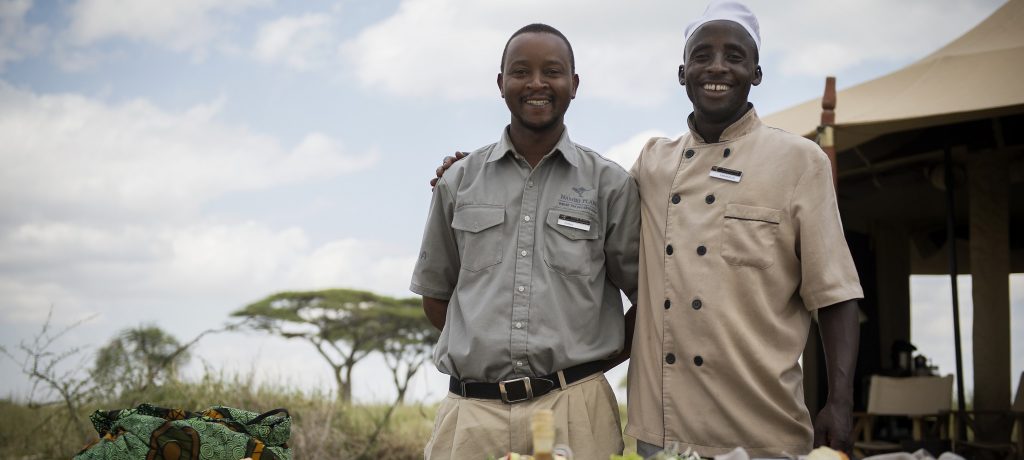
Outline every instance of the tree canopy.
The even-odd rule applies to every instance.
[[[234,312],[232,316],[245,318],[250,327],[289,338],[305,340],[312,344],[332,368],[338,388],[338,398],[347,401],[351,399],[351,376],[354,365],[373,352],[383,352],[393,373],[397,373],[396,366],[405,363],[407,369],[411,364],[413,374],[423,360],[417,358],[428,352],[437,339],[437,332],[426,319],[417,298],[398,299],[365,291],[346,289],[330,289],[318,291],[284,292],[271,295]],[[405,388],[399,388],[401,394]]]

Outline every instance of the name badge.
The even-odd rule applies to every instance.
[[[710,173],[710,177],[716,178],[733,182],[737,183],[741,181],[742,171],[734,170],[718,166],[712,166]]]
[[[567,215],[559,215],[557,221],[557,225],[573,228],[585,231],[589,231],[591,227],[591,222],[588,220]]]

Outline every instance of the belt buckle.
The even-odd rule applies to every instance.
[[[533,398],[532,386],[529,377],[524,377],[520,378],[514,379],[499,382],[498,385],[502,401],[509,404],[525,401]],[[517,382],[522,382],[524,386],[526,395],[524,398],[516,399],[509,399],[506,389],[506,384],[512,384]]]

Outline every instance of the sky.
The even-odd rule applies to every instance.
[[[495,83],[502,46],[511,33],[528,22],[548,22],[572,40],[581,84],[565,120],[573,139],[629,167],[647,137],[681,135],[691,107],[676,79],[685,25],[703,10],[704,2],[590,0],[493,2],[446,0],[312,1],[239,0],[0,0],[0,344],[10,349],[37,332],[52,308],[56,327],[91,317],[56,345],[97,350],[122,328],[155,323],[185,342],[206,329],[224,324],[232,312],[277,291],[347,287],[406,297],[430,196],[428,181],[442,156],[496,142],[509,118]],[[825,75],[836,75],[840,89],[882,75],[921,58],[971,28],[1001,5],[1003,0],[749,0],[761,23],[763,83],[752,91],[751,100],[762,115],[820,96]],[[309,344],[252,333],[207,336],[198,344],[189,373],[199,375],[204,365],[230,373],[252,374],[260,381],[310,388],[333,385],[329,369]],[[912,281],[912,341],[946,373],[953,372],[948,278],[916,277]],[[361,401],[382,401],[394,395],[383,362],[374,357],[355,368],[354,396]],[[446,393],[446,379],[430,365],[413,382],[410,400],[436,401]],[[25,397],[29,384],[13,362],[0,356],[0,396]],[[1024,337],[1024,279],[1016,274],[1011,280],[1013,337]],[[1013,376],[1024,370],[1024,342],[1013,342]],[[970,312],[969,278],[961,294],[967,344]],[[626,370],[620,365],[609,380],[618,381]]]

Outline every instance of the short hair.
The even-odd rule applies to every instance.
[[[569,52],[571,72],[575,73],[575,64],[573,48],[571,44],[565,35],[554,27],[540,23],[532,23],[521,28],[511,35],[506,43],[502,53],[500,69],[503,73],[508,47],[511,41],[516,37],[525,33],[546,33],[554,35],[561,39],[567,45]]]

